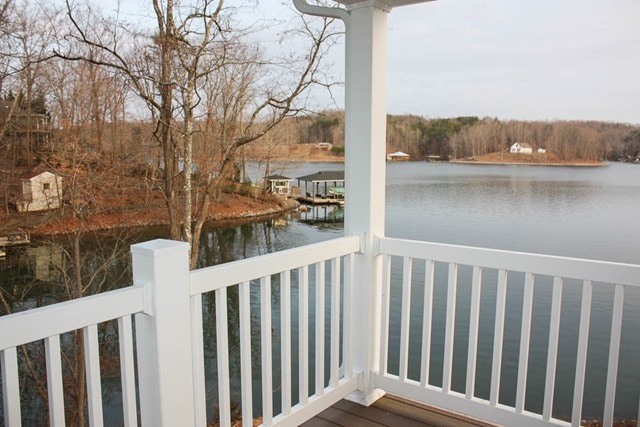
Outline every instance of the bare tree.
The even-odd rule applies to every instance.
[[[253,27],[241,27],[234,18],[237,8],[226,6],[223,0],[200,0],[189,6],[179,5],[172,0],[164,2],[153,0],[155,26],[153,33],[125,32],[122,25],[102,17],[91,16],[90,10],[80,13],[75,5],[67,1],[67,13],[74,30],[67,35],[66,41],[79,41],[86,47],[85,51],[79,51],[68,43],[55,53],[65,59],[80,60],[117,70],[127,77],[133,90],[149,107],[156,126],[155,136],[162,149],[164,164],[164,193],[169,216],[171,238],[190,242],[192,246],[191,263],[195,264],[200,233],[210,205],[232,169],[238,149],[266,134],[285,118],[301,111],[305,107],[300,101],[312,85],[322,83],[321,61],[335,34],[326,20],[317,25],[304,20],[301,32],[308,41],[307,51],[299,57],[273,58],[252,47],[256,42],[250,38]],[[200,139],[207,147],[198,158],[194,157],[194,135],[201,132],[195,125],[203,122],[208,124]],[[207,163],[216,154],[215,168]],[[195,184],[192,179],[194,172],[201,178]],[[128,44],[122,41],[125,34],[130,37]],[[110,28],[109,37],[103,36],[106,28]]]

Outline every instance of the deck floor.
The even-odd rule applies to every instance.
[[[456,414],[452,414],[438,409],[420,405],[395,396],[386,395],[369,407],[364,407],[351,401],[341,400],[332,406],[302,425],[304,427],[332,427],[336,426],[353,427],[385,426],[392,427],[421,427],[425,426],[434,427],[452,427],[489,426],[489,424],[475,421]]]

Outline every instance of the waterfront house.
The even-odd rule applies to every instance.
[[[510,148],[510,153],[528,154],[532,154],[533,151],[531,145],[526,143],[521,143],[515,142]]]
[[[387,154],[386,160],[390,161],[407,161],[410,159],[410,155],[401,151],[397,151],[397,152]]]
[[[61,208],[62,204],[62,177],[47,171],[44,172],[31,174],[25,177],[21,181],[21,193],[19,197],[15,202],[16,208],[19,212],[29,212]]]
[[[4,421],[7,426],[21,425],[21,403],[38,392],[24,393],[18,354],[22,345],[37,342],[46,362],[47,413],[53,426],[65,426],[65,393],[61,345],[70,331],[82,331],[86,367],[87,413],[90,425],[103,425],[103,411],[98,324],[117,321],[120,370],[123,425],[153,426],[232,426],[232,411],[240,410],[243,427],[251,427],[257,414],[264,426],[298,426],[343,399],[370,407],[386,393],[431,406],[441,414],[456,413],[450,425],[459,425],[462,416],[474,419],[473,425],[581,426],[590,334],[597,316],[591,316],[592,298],[606,292],[609,306],[604,314],[606,366],[590,368],[602,373],[600,422],[607,427],[613,425],[618,379],[626,375],[618,370],[622,330],[640,327],[624,294],[639,287],[640,266],[398,239],[385,236],[386,68],[386,18],[392,8],[419,2],[415,0],[338,1],[347,8],[317,6],[293,0],[300,12],[342,19],[346,25],[346,126],[344,236],[320,243],[196,270],[189,272],[189,244],[159,239],[132,246],[134,286],[0,318],[0,344]],[[545,349],[531,348],[532,312],[540,308],[536,292],[543,287],[549,290]],[[580,293],[579,303],[568,308],[577,330],[565,341],[567,309],[563,289],[565,279],[572,293]],[[571,410],[559,415],[554,406],[556,389],[572,398]],[[571,350],[577,356],[571,364],[558,364],[558,352]],[[544,350],[543,364],[536,374],[531,353]],[[469,306],[458,305],[458,288],[471,296]],[[260,383],[260,410],[255,409],[253,385]],[[433,331],[433,316],[445,318],[443,330]],[[491,347],[489,359],[480,361],[478,348]],[[503,361],[504,349],[516,349],[518,357]],[[502,378],[507,369],[516,372],[512,384]],[[204,330],[215,330],[215,340],[204,340]],[[410,366],[409,353],[419,354],[417,365]],[[397,343],[398,353],[390,357],[390,341]],[[215,363],[205,364],[205,354],[215,354]],[[435,298],[434,289],[446,290],[445,298]],[[461,337],[468,337],[468,346],[454,345]],[[238,305],[237,311],[227,309],[231,297]],[[341,411],[346,426],[354,417]],[[238,352],[230,352],[230,342],[238,343]],[[418,270],[423,272],[421,281],[412,280]],[[634,384],[634,406],[640,384]],[[571,376],[569,381],[558,380],[560,374]],[[238,325],[237,333],[229,334],[231,325]],[[535,397],[530,386],[538,383]],[[481,327],[480,317],[490,320]],[[410,345],[411,334],[419,340]],[[484,386],[475,385],[484,376]]]

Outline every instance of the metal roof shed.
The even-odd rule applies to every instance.
[[[319,171],[319,172],[295,178],[298,180],[298,186],[301,186],[301,181],[305,182],[305,193],[308,197],[312,197],[312,193],[317,197],[323,197],[320,193],[320,184],[324,183],[324,196],[328,195],[328,183],[333,183],[333,187],[344,187],[345,177],[344,171]],[[312,187],[312,192],[308,192],[308,183],[311,183]]]

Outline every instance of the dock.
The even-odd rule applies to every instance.
[[[30,243],[30,238],[28,233],[24,232],[14,232],[9,234],[0,236],[0,257],[6,256],[5,248],[12,246],[26,245]]]
[[[315,197],[308,195],[306,196],[299,196],[295,199],[302,203],[312,205],[335,205],[344,206],[344,199],[332,197],[327,197],[320,195]]]

